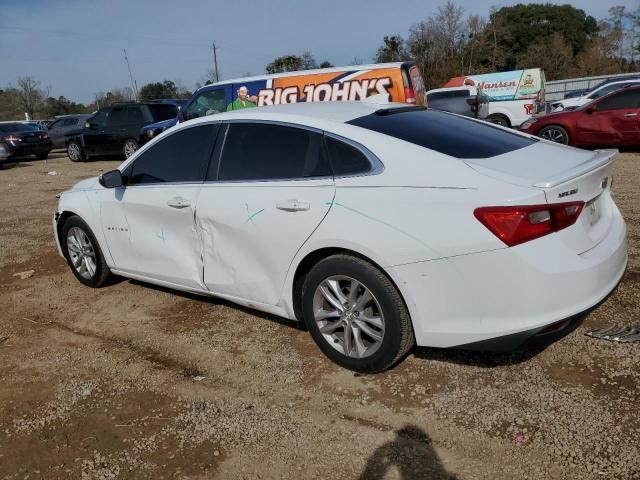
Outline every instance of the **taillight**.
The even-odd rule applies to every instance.
[[[405,87],[404,90],[405,99],[405,103],[411,104],[415,104],[416,102],[416,97],[414,89],[411,87]]]
[[[575,223],[583,208],[584,202],[559,203],[558,204],[546,205],[500,207],[483,207],[475,209],[474,216],[495,235],[508,246],[514,246],[566,228]]]
[[[16,141],[20,141],[20,137],[13,135],[6,135],[8,136],[1,137],[3,141],[7,141],[11,142]]]

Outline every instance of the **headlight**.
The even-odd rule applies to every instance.
[[[528,128],[536,122],[538,120],[535,118],[530,118],[521,124],[520,129],[526,129]]]

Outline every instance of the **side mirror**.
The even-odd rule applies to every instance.
[[[99,178],[99,183],[105,188],[115,188],[123,186],[123,177],[121,171],[116,169],[116,170],[109,171],[102,174]]]
[[[84,126],[86,127],[84,128],[93,128],[93,124],[88,121],[86,121]]]
[[[179,108],[178,110],[177,119],[178,117],[178,122],[182,122],[186,121],[186,115],[183,109]]]
[[[590,115],[594,113],[597,110],[593,107],[590,107],[585,110],[585,113]]]

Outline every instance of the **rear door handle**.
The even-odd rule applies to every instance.
[[[276,204],[276,208],[280,210],[292,212],[299,211],[305,211],[310,209],[310,204],[306,202],[301,202],[295,199],[290,199],[286,201]]]
[[[628,113],[623,115],[625,116],[623,117],[635,117],[639,114],[635,113]]]
[[[180,209],[185,208],[190,206],[190,201],[181,197],[175,197],[167,201],[167,205],[173,208]]]

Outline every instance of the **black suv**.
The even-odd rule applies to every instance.
[[[156,103],[117,103],[101,109],[88,119],[83,129],[71,131],[65,134],[65,142],[68,156],[72,162],[84,161],[90,156],[100,155],[123,154],[126,159],[138,149],[138,136],[141,128],[145,125],[176,117],[178,112],[176,105]]]

